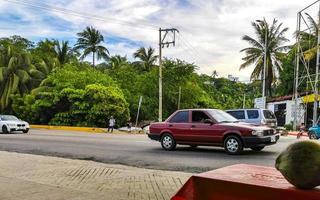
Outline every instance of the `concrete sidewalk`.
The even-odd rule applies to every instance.
[[[129,200],[168,200],[183,184],[192,174],[180,172],[175,172],[155,170],[143,169],[118,165],[111,165],[89,161],[65,159],[64,158],[48,157],[35,155],[6,152],[0,151],[0,200],[7,200],[80,200],[101,199],[120,200],[124,199]]]

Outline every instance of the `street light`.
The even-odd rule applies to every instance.
[[[264,46],[265,44],[264,54],[264,58],[263,75],[263,83],[262,92],[262,96],[264,100],[264,104],[263,106],[265,109],[266,105],[265,99],[266,97],[265,93],[266,87],[265,89],[266,85],[266,73],[267,63],[266,59],[267,55],[267,37],[268,33],[267,32],[267,27],[265,22],[265,42]],[[259,20],[257,20],[255,21],[261,24],[262,24],[266,21],[264,20],[265,21]]]

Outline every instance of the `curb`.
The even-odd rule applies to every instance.
[[[58,130],[62,130],[77,131],[87,132],[96,133],[105,133],[106,131],[102,128],[86,127],[78,127],[62,126],[58,126],[42,125],[30,125],[31,128],[40,129]]]
[[[289,132],[288,135],[295,136],[297,136],[298,132]],[[304,133],[300,136],[303,137],[309,137],[307,133]]]

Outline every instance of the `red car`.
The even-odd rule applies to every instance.
[[[280,136],[276,133],[274,129],[268,127],[251,125],[246,123],[239,122],[238,120],[222,110],[214,109],[188,109],[184,110],[179,110],[174,113],[164,122],[152,123],[148,135],[149,139],[160,141],[162,146],[166,150],[174,150],[177,144],[189,145],[192,147],[197,147],[198,145],[209,146],[219,146],[224,147],[225,151],[230,154],[238,154],[242,152],[244,148],[250,148],[255,151],[261,151],[265,146],[275,144],[278,140]]]

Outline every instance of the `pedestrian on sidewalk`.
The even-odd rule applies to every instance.
[[[297,139],[299,139],[305,131],[306,129],[304,122],[303,124],[302,122],[299,128],[299,131],[297,135]]]
[[[109,120],[108,128],[108,132],[110,132],[110,129],[112,134],[115,124],[116,121],[113,117],[112,115]]]
[[[130,121],[128,121],[127,124],[127,128],[129,133],[131,133],[131,129],[132,125]]]

